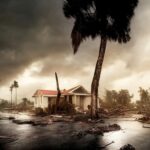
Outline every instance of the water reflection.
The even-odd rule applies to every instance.
[[[51,149],[57,149],[72,150],[74,149],[79,150],[77,149],[86,150],[93,150],[97,149],[98,146],[102,146],[112,142],[112,141],[116,142],[108,146],[106,150],[117,150],[122,146],[129,143],[133,145],[138,149],[136,150],[149,150],[150,144],[150,139],[149,141],[150,133],[150,129],[146,128],[143,128],[141,123],[137,122],[132,118],[123,118],[120,119],[116,118],[105,121],[109,124],[117,123],[121,126],[122,130],[113,132],[106,133],[102,136],[87,135],[84,137],[79,139],[78,137],[73,137],[72,134],[77,131],[80,131],[88,129],[91,125],[92,124],[80,123],[82,122],[74,123],[61,123],[63,122],[56,123],[52,123],[51,125],[44,127],[28,125],[18,125],[11,122],[13,121],[7,120],[1,120],[0,123],[0,135],[2,135],[10,137],[15,137],[15,140],[10,142],[5,142],[5,146],[4,150],[33,150],[44,149],[42,150]],[[31,116],[27,116],[26,114],[20,114],[22,115],[17,115],[15,116],[19,119],[30,119]],[[3,141],[0,141],[0,145],[4,143]],[[96,124],[99,125],[101,124]]]
[[[103,136],[103,141],[106,143],[108,143],[112,141],[116,142],[115,143],[109,146],[108,149],[109,150],[116,150],[120,147],[124,145],[129,143],[133,145],[139,150],[149,150],[148,147],[150,147],[150,143],[149,139],[150,135],[150,130],[148,129],[143,128],[141,123],[134,121],[125,121],[121,119],[122,120],[114,121],[113,120],[110,122],[117,123],[121,126],[122,130],[113,132],[106,133],[104,137]],[[144,143],[146,144],[143,144]]]
[[[21,113],[17,115],[16,113],[16,118],[19,119],[31,119],[31,115],[30,117],[29,115],[22,113]]]
[[[33,117],[31,116],[26,113],[17,113],[13,112],[10,114],[11,113],[6,113],[0,112],[0,116],[7,117],[15,117],[17,119],[30,119]]]

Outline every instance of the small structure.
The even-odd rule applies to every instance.
[[[75,105],[75,107],[77,107],[81,109],[82,110],[86,110],[88,109],[88,105],[91,105],[91,95],[83,86],[79,85],[79,86],[74,87],[68,90],[65,89],[61,91],[61,93],[60,102],[66,100],[70,103]],[[52,108],[50,107],[54,104],[56,104],[57,91],[51,90],[37,90],[33,96],[35,100],[34,101],[34,107],[37,108],[37,107],[44,108]]]

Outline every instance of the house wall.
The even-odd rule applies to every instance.
[[[36,108],[41,106],[41,97],[39,95],[38,97],[34,97],[34,107]]]
[[[50,97],[50,104],[52,105],[56,104],[56,97]],[[47,104],[47,106],[48,106],[48,105]]]
[[[43,96],[42,101],[41,107],[44,108],[48,108],[48,97],[44,97]]]
[[[80,105],[80,96],[74,95],[72,97],[72,103],[77,107],[81,106]]]
[[[46,108],[48,107],[48,97],[40,96],[36,97],[35,98],[34,103],[34,107],[37,108],[37,107]]]
[[[56,104],[56,97],[52,97],[42,96],[38,96],[34,98],[34,107],[37,108],[37,107],[44,108],[48,108],[49,102],[50,99],[50,103],[51,105]],[[60,100],[60,102],[64,100],[64,97],[61,97]]]
[[[89,96],[83,96],[77,95],[73,95],[72,98],[72,103],[77,107],[81,107],[82,105],[83,110],[88,110],[88,105],[91,105],[91,97]],[[39,107],[44,108],[48,108],[48,97],[44,96],[37,96],[39,97],[35,97],[34,103],[34,107],[36,108]],[[56,97],[50,97],[51,106],[52,105],[56,103]],[[63,98],[62,96],[60,101],[63,101],[64,100],[64,96]]]
[[[84,105],[83,103],[84,108],[82,109],[87,110],[88,110],[88,105],[91,105],[91,97],[90,96],[86,96],[85,98],[84,96]]]
[[[81,107],[82,105],[83,109],[84,110],[88,110],[88,105],[91,105],[91,100],[90,96],[85,96],[73,95],[72,100],[73,104],[77,107]]]

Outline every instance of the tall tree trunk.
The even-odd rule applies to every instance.
[[[101,72],[103,62],[106,48],[107,41],[106,37],[101,37],[101,41],[100,46],[98,58],[96,65],[94,74],[91,86],[91,118],[97,118],[98,116],[97,112],[98,106],[98,93],[99,83]]]
[[[12,89],[11,91],[11,110],[12,108]]]
[[[17,105],[17,87],[16,89],[16,107]]]
[[[59,103],[60,99],[61,93],[59,86],[59,83],[57,73],[55,72],[56,83],[57,87],[57,96],[56,101],[55,114],[58,110]]]

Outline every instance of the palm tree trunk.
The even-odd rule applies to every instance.
[[[98,59],[96,65],[94,74],[91,86],[91,118],[97,118],[98,116],[97,112],[98,106],[98,93],[99,83],[101,72],[103,62],[106,48],[107,41],[106,37],[101,37],[101,41],[100,46]]]
[[[56,83],[57,87],[57,96],[56,101],[55,114],[58,110],[59,103],[60,99],[61,93],[59,86],[59,83],[57,73],[55,72]]]
[[[11,91],[11,110],[12,108],[12,89]]]
[[[17,105],[17,87],[16,89],[16,107]]]

